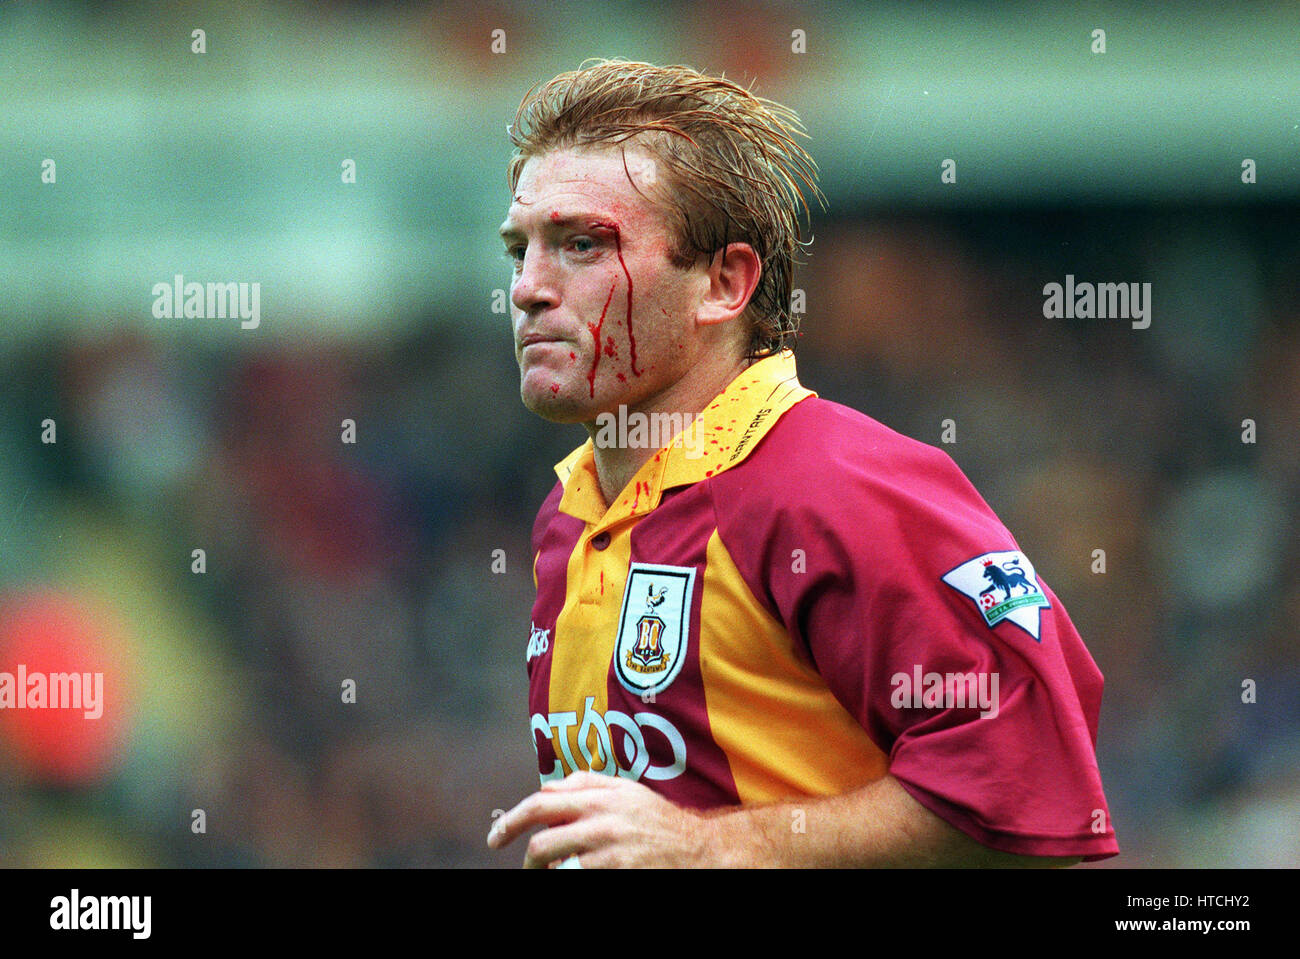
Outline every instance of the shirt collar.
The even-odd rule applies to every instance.
[[[683,433],[648,460],[607,510],[600,491],[594,458],[594,444],[590,438],[554,467],[564,488],[559,510],[600,528],[656,509],[664,490],[708,479],[744,461],[775,422],[799,401],[817,394],[799,384],[793,351],[785,350],[755,362],[736,376]]]

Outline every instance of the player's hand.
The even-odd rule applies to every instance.
[[[584,868],[676,867],[705,865],[709,821],[697,813],[678,807],[643,785],[623,778],[581,771],[560,780],[545,782],[540,789],[498,818],[487,838],[490,848],[503,848],[533,826],[547,826],[529,839],[524,868],[554,868],[573,855],[578,857],[577,864]]]

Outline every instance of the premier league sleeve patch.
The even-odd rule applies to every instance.
[[[696,571],[693,567],[679,567],[631,563],[619,619],[619,629],[614,651],[614,668],[620,682],[628,691],[641,696],[655,695],[666,689],[679,674],[687,654],[693,590]]]
[[[943,581],[972,600],[990,628],[1005,619],[1020,627],[1040,642],[1040,608],[1050,608],[1050,602],[1038,583],[1033,566],[1021,552],[1015,551],[989,552],[967,561],[943,576]]]

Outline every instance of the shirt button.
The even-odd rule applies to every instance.
[[[609,532],[602,532],[592,537],[590,541],[592,547],[598,550],[603,550],[607,548],[611,540]]]

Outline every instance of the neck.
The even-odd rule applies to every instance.
[[[657,414],[677,414],[681,416],[684,428],[751,363],[742,355],[711,363],[706,361],[694,367],[668,388],[635,407],[628,407],[629,423],[633,414],[649,418]],[[646,462],[664,445],[671,443],[675,436],[659,436],[661,447],[652,447],[648,444],[625,446],[595,444],[594,459],[601,493],[607,506],[614,501]],[[594,440],[599,428],[594,421],[584,424]]]

